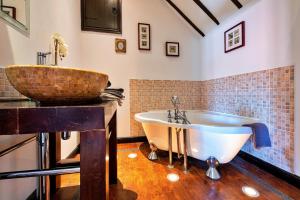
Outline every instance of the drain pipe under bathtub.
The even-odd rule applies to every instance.
[[[183,151],[184,155],[184,173],[188,173],[188,165],[187,150],[187,129],[183,129],[183,149],[184,153]]]
[[[168,135],[169,151],[169,163],[168,168],[174,168],[172,156],[172,127],[168,127]]]

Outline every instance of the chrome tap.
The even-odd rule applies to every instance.
[[[182,123],[185,124],[191,124],[187,118],[186,113],[186,111],[182,111],[182,113],[179,109],[179,106],[180,102],[178,97],[176,96],[172,96],[171,101],[174,107],[174,118],[176,123],[179,123],[179,120],[182,120]]]
[[[175,109],[175,111],[179,110],[179,106],[180,102],[178,97],[176,96],[172,96],[171,101]]]
[[[183,122],[181,123],[186,124],[191,124],[188,120],[186,115],[186,111],[182,111],[182,118]]]
[[[47,56],[51,54],[51,52],[37,52],[37,64],[40,65],[45,65],[46,64],[46,60]]]
[[[168,110],[168,122],[170,122],[171,124],[172,120],[171,110]]]
[[[172,96],[171,101],[174,107],[174,118],[177,124],[178,122],[179,124],[179,114],[178,116],[179,110],[179,106],[180,102],[178,97],[176,96]]]

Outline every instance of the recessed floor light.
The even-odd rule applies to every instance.
[[[133,159],[137,157],[137,154],[135,153],[131,153],[127,156],[132,159]]]
[[[199,152],[197,149],[193,148],[192,147],[192,152],[197,153]]]
[[[172,182],[177,182],[179,180],[179,176],[178,175],[174,173],[171,173],[167,175],[167,179]]]
[[[260,193],[255,189],[251,187],[247,186],[243,186],[242,189],[243,193],[248,196],[251,197],[255,198],[260,196]]]

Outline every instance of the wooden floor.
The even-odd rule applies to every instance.
[[[255,199],[277,200],[275,199],[291,199],[300,200],[300,190],[279,179],[239,158],[234,159],[230,164],[222,165],[221,170],[222,178],[218,181],[213,181],[207,178],[205,174],[206,168],[205,163],[193,160],[189,169],[189,173],[185,174],[182,170],[182,162],[175,159],[175,169],[167,169],[168,156],[166,152],[159,152],[160,160],[155,162],[149,161],[147,158],[149,151],[148,145],[144,143],[135,143],[131,144],[118,144],[118,175],[119,183],[110,187],[110,199],[131,200],[139,199],[142,200],[197,200],[201,199],[206,200],[236,200],[251,199],[242,193],[242,186],[251,186],[259,191],[260,197]],[[79,199],[79,174],[67,175],[61,177],[61,183],[62,187],[68,187],[58,192],[55,198],[60,200]],[[167,180],[168,173],[174,173],[178,174],[180,178],[178,182],[171,182]],[[137,157],[133,159],[127,157],[131,153],[136,153]]]

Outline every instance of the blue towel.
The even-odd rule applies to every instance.
[[[255,123],[251,124],[246,124],[242,126],[250,127],[252,129],[254,136],[255,142],[255,146],[256,148],[267,147],[271,147],[271,141],[270,139],[268,127],[265,124],[261,123]]]

